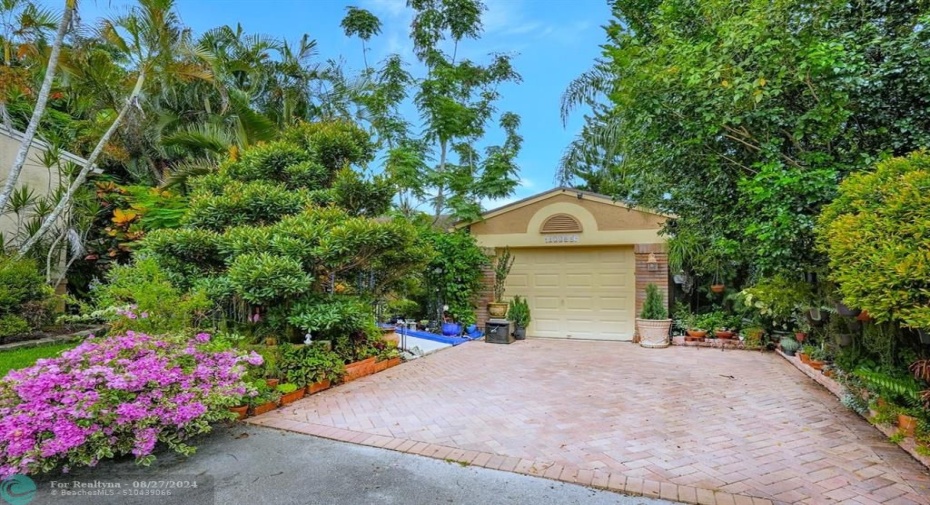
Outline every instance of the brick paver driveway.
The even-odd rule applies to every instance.
[[[651,350],[628,344],[602,342],[530,340],[507,346],[477,342],[441,352],[302,400],[291,406],[254,419],[255,423],[322,436],[634,493],[696,503],[877,503],[930,503],[930,477],[926,469],[843,406],[831,395],[773,353],[687,348]]]

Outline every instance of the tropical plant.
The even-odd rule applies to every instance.
[[[840,196],[825,208],[819,220],[819,247],[829,258],[830,278],[837,283],[839,293],[846,304],[864,309],[877,322],[900,322],[912,328],[930,328],[930,262],[926,261],[925,223],[930,219],[930,154],[921,151],[902,158],[893,158],[878,163],[874,171],[854,174],[840,184]]]
[[[493,291],[494,301],[500,304],[503,300],[505,290],[506,280],[516,259],[510,252],[509,248],[505,248],[497,257],[494,266],[494,274],[495,274]]]
[[[0,339],[36,330],[51,319],[52,312],[53,290],[45,284],[45,280],[34,261],[30,259],[18,259],[0,254]]]
[[[668,318],[668,310],[663,299],[661,292],[656,284],[651,283],[646,286],[645,293],[645,297],[640,315],[640,318],[646,320],[664,320]]]
[[[509,308],[507,313],[507,317],[511,322],[512,320],[517,328],[527,328],[531,320],[531,315],[527,299],[517,295],[509,302]]]
[[[342,378],[345,372],[344,360],[336,353],[328,350],[325,346],[318,344],[303,346],[283,345],[281,349],[281,358],[280,367],[286,380],[301,386],[305,386],[321,382],[325,380],[336,381]]]

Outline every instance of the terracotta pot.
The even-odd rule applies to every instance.
[[[292,403],[304,397],[305,395],[305,388],[301,388],[293,392],[282,395],[280,403],[283,405],[287,405]]]
[[[686,334],[687,333],[689,337],[696,338],[702,338],[706,337],[707,333],[707,331],[703,330],[697,330],[690,329],[686,330]]]
[[[374,373],[378,373],[383,371],[387,369],[388,365],[387,360],[382,360],[384,361],[377,361],[373,367]]]
[[[237,420],[242,420],[248,417],[248,411],[249,407],[246,405],[241,406],[231,407],[230,406],[229,410],[237,415]]]
[[[899,430],[903,432],[907,437],[913,437],[917,426],[917,419],[911,416],[904,414],[898,413],[898,424]]]
[[[806,364],[810,364],[810,359],[809,357],[806,353],[798,351],[797,354],[802,363]]]
[[[387,359],[388,367],[389,368],[400,365],[401,363],[401,358],[399,357],[395,357],[388,360]]]
[[[264,404],[256,406],[252,408],[252,415],[256,416],[272,411],[278,407],[278,402],[269,402]]]
[[[504,302],[492,302],[487,305],[489,316],[492,318],[496,318],[501,319],[505,318],[509,307],[508,303]]]
[[[306,390],[307,390],[306,394],[311,395],[330,388],[332,383],[328,379],[320,382],[309,385]]]
[[[280,381],[279,379],[266,379],[266,383],[268,387],[273,389],[277,387]]]
[[[718,338],[723,339],[728,339],[732,338],[735,334],[731,331],[725,330],[716,330],[714,335]]]
[[[804,332],[796,332],[795,334],[795,338],[799,343],[805,341],[808,335]]]
[[[862,311],[857,317],[856,315],[856,319],[861,322],[867,322],[873,320],[867,311]]]
[[[710,288],[713,293],[719,294],[724,292],[725,290],[725,285],[723,284],[715,284],[710,286]]]
[[[821,361],[810,360],[808,364],[814,369],[817,370],[822,370],[825,364],[825,362]]]
[[[342,382],[349,382],[374,373],[374,368],[376,361],[375,356],[361,361],[356,362],[346,365],[346,374]]]

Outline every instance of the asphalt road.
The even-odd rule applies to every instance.
[[[80,469],[66,475],[50,475],[35,479],[38,491],[32,504],[105,505],[182,505],[271,504],[278,505],[381,504],[542,505],[550,504],[621,505],[655,505],[673,503],[667,501],[633,497],[517,474],[466,466],[450,462],[257,427],[237,425],[221,429],[197,441],[198,452],[191,458],[160,452],[157,462],[147,468],[136,466],[131,460],[107,461],[92,469]]]

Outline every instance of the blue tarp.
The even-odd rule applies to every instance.
[[[472,334],[460,337],[450,336],[445,336],[428,332],[416,330],[411,330],[404,328],[398,328],[396,333],[400,334],[437,342],[449,344],[455,346],[481,337],[484,333],[477,331]]]

